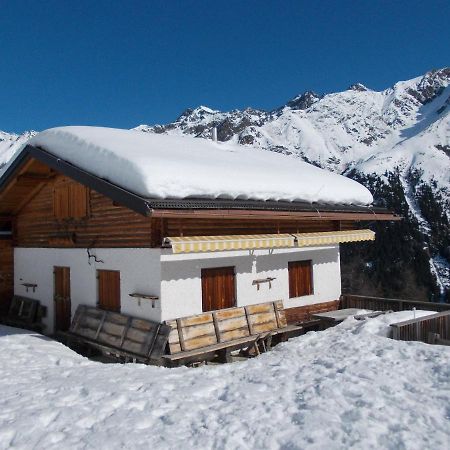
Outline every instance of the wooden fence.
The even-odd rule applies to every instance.
[[[427,310],[439,312],[446,311],[450,311],[450,304],[446,303],[435,303],[431,302],[384,298],[356,295],[345,294],[341,296],[339,309],[352,308],[375,310],[380,310],[384,311],[389,310],[397,311],[410,310],[414,308],[422,310]]]
[[[392,339],[407,341],[421,341],[427,343],[433,343],[446,345],[450,344],[450,311],[446,311],[435,314],[393,324],[391,326],[393,332]]]

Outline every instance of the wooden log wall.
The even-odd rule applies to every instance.
[[[298,220],[236,219],[205,219],[203,218],[191,219],[154,218],[152,224],[153,236],[155,247],[157,242],[160,244],[163,237],[188,236],[240,235],[253,234],[301,233],[306,232],[336,231],[341,229],[341,222],[329,220]],[[357,229],[356,222],[346,221],[343,229]]]
[[[209,218],[153,218],[145,217],[123,206],[115,205],[112,200],[90,189],[88,196],[89,217],[78,219],[63,219],[57,220],[54,214],[54,189],[62,184],[76,182],[62,175],[58,175],[45,183],[29,202],[18,213],[14,231],[14,245],[22,247],[57,247],[61,248],[126,247],[160,247],[164,237],[171,236],[265,234],[314,232],[356,228],[355,223],[350,221],[342,222],[335,220],[219,219]]]
[[[18,214],[15,226],[15,245],[22,247],[76,247],[80,248],[95,247],[150,247],[151,237],[151,220],[123,206],[117,206],[108,198],[94,191],[89,191],[89,217],[76,220],[56,220],[53,213],[53,191],[56,183],[75,183],[66,177],[59,176],[48,182],[44,186],[36,195]]]

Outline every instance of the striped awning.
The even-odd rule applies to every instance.
[[[246,250],[280,248],[289,248],[326,245],[333,244],[371,240],[375,240],[375,233],[370,230],[367,229],[363,230],[339,231],[290,234],[235,235],[213,236],[165,237],[164,244],[172,247],[173,253],[188,253],[211,252],[234,250]]]
[[[295,247],[295,239],[293,235],[289,234],[263,234],[259,235],[238,235],[216,236],[200,236],[178,237],[169,237],[165,238],[165,244],[171,244],[174,253],[185,253],[210,252],[232,250],[243,250],[264,249],[290,247]]]
[[[335,231],[327,232],[298,233],[294,235],[296,239],[296,246],[301,247],[314,246],[352,242],[375,240],[375,233],[368,229],[363,229],[361,230]]]

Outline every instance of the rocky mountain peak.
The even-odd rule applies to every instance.
[[[450,82],[450,67],[437,70],[432,70],[426,73],[420,80],[415,88],[410,88],[407,92],[422,104],[426,104],[434,100],[434,99],[442,94],[445,88]]]
[[[305,110],[321,99],[321,96],[312,91],[308,90],[302,94],[298,95],[288,102],[287,101],[286,106],[294,110]]]
[[[369,90],[366,86],[361,83],[354,83],[356,84],[352,84],[348,89],[349,90],[360,92],[368,91]]]

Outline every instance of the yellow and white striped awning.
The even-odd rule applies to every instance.
[[[248,250],[274,248],[295,247],[295,239],[293,235],[289,234],[262,234],[260,235],[237,235],[215,236],[200,236],[178,237],[169,237],[165,238],[165,243],[171,244],[174,253],[185,253],[208,252],[232,250]]]
[[[335,244],[347,242],[351,242],[371,240],[375,240],[375,233],[370,230],[366,229],[364,230],[340,231],[288,234],[235,235],[213,236],[166,237],[164,240],[165,245],[170,245],[174,253],[188,253],[211,252],[234,250],[246,250],[280,248],[289,248]]]
[[[363,229],[361,230],[335,231],[327,232],[298,233],[294,235],[296,239],[296,246],[300,247],[313,246],[351,242],[375,240],[375,233],[368,229]]]

